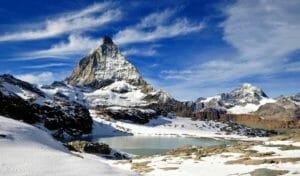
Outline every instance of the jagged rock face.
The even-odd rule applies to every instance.
[[[65,80],[67,84],[85,86],[87,85],[96,88],[100,88],[107,85],[119,80],[124,80],[133,85],[146,85],[146,83],[141,76],[135,67],[130,63],[126,59],[121,53],[117,46],[113,42],[108,36],[105,36],[101,42],[100,46],[91,51],[88,55],[83,58],[73,71],[70,77]]]
[[[92,120],[87,109],[83,106],[77,103],[71,101],[67,101],[57,96],[50,96],[46,94],[36,87],[26,82],[16,79],[10,75],[4,75],[0,77],[0,114],[15,119],[24,121],[32,124],[38,122],[42,123],[47,128],[51,130],[55,133],[56,137],[62,138],[66,135],[73,136],[78,136],[84,133],[90,133],[92,129]]]
[[[260,116],[265,118],[280,119],[299,119],[300,117],[300,106],[295,103],[298,103],[293,100],[293,95],[292,97],[288,97],[280,96],[275,103],[268,103],[264,105],[263,105],[254,113]]]
[[[13,96],[7,96],[0,91],[0,114],[4,116],[12,118],[17,120],[21,120],[27,123],[28,123],[32,124],[37,122],[40,120],[38,116],[35,114],[35,110],[33,106],[28,102],[23,100],[22,98]]]
[[[157,117],[157,112],[151,109],[147,109],[131,108],[121,108],[115,109],[105,108],[97,107],[99,108],[95,108],[95,111],[98,116],[106,117],[110,117],[116,120],[128,120],[139,124],[143,124],[148,123],[150,119]]]

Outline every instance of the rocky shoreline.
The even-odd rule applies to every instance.
[[[148,157],[142,157],[134,158],[125,162],[127,164],[126,168],[127,168],[144,175],[162,175],[175,174],[174,170],[182,174],[186,172],[183,168],[186,168],[187,163],[192,170],[197,168],[198,172],[196,173],[205,175],[205,168],[201,170],[204,166],[208,171],[213,168],[225,172],[222,174],[248,174],[252,176],[260,175],[269,176],[277,176],[286,174],[295,175],[300,174],[300,170],[298,170],[298,164],[300,160],[300,135],[295,133],[296,134],[279,135],[272,137],[265,141],[241,141],[235,144],[209,147],[185,146],[172,150],[164,154]],[[234,168],[234,166],[244,169],[236,170],[230,170],[230,168]],[[124,160],[123,162],[115,162],[122,168],[125,168],[120,163],[124,164]]]

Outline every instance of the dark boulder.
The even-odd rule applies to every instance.
[[[157,112],[150,109],[146,110],[148,109],[130,108],[123,108],[116,110],[112,110],[107,108],[99,107],[97,108],[96,109],[96,113],[99,115],[107,116],[116,120],[127,120],[135,123],[142,124],[148,123],[150,119],[157,117]]]
[[[76,140],[78,141],[74,141],[63,144],[70,150],[72,150],[81,152],[92,153],[103,154],[107,155],[111,153],[112,149],[109,146],[109,145],[103,143],[93,142],[86,141],[82,141]]]

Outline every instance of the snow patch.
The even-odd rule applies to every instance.
[[[83,154],[76,155],[71,153],[64,148],[62,144],[53,139],[49,134],[37,128],[21,122],[0,116],[0,133],[7,137],[0,137],[0,151],[1,155],[0,160],[0,175],[13,176],[21,176],[25,175],[38,176],[42,175],[44,176],[51,175],[64,176],[68,175],[71,176],[80,176],[85,175],[94,176],[105,175],[109,176],[112,175],[117,176],[130,175],[135,175],[134,173],[117,168],[111,165],[107,164],[106,160],[95,155]]]

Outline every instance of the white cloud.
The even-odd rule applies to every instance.
[[[197,66],[191,66],[190,68],[181,70],[168,70],[161,72],[163,77],[166,79],[175,79],[185,81],[191,86],[195,86],[203,84],[207,84],[220,83],[228,81],[232,81],[243,77],[256,75],[259,74],[266,74],[274,72],[273,67],[266,67],[265,63],[255,62],[234,61],[226,60],[213,60],[206,63],[201,64]],[[278,67],[277,65],[273,65],[274,67]]]
[[[101,39],[93,39],[89,37],[78,35],[70,35],[67,42],[60,42],[62,43],[55,44],[48,49],[44,50],[29,52],[21,54],[22,55],[19,60],[31,60],[45,58],[60,58],[64,59],[69,57],[67,56],[78,55],[88,52],[92,48],[94,48],[100,44]]]
[[[178,11],[168,9],[158,13],[153,13],[147,16],[143,19],[137,25],[118,32],[115,36],[115,42],[119,44],[130,43],[135,43],[151,41],[157,40],[163,38],[167,38],[174,37],[180,35],[184,35],[189,33],[198,31],[202,29],[203,25],[202,23],[193,24],[188,20],[184,18],[177,19],[173,19],[175,14]],[[69,36],[67,41],[52,45],[49,49],[42,50],[23,53],[15,60],[30,60],[46,58],[55,58],[66,59],[70,56],[76,55],[80,55],[87,52],[92,48],[94,48],[100,43],[100,39],[96,39],[81,35],[72,33]],[[147,48],[131,48],[124,51],[124,55],[151,56],[157,55],[156,46],[151,46]],[[62,18],[66,21],[83,17],[87,16],[96,15],[92,14],[101,8],[100,7],[104,6],[103,8],[109,5],[96,4],[98,5],[89,7],[79,13],[75,13],[75,12],[70,15],[65,16]],[[149,28],[153,28],[151,32],[145,32]],[[83,27],[87,27],[87,25],[79,25]],[[120,16],[117,12],[115,15]],[[113,16],[107,15],[111,18]],[[92,22],[96,23],[95,21]],[[1,35],[0,40],[1,42]]]
[[[150,68],[154,68],[159,66],[159,64],[155,63],[149,66]]]
[[[121,11],[117,9],[113,10],[107,10],[112,8],[112,3],[98,3],[91,6],[89,6],[81,10],[63,14],[53,17],[45,22],[39,22],[30,24],[31,28],[26,30],[21,29],[11,33],[7,33],[3,35],[0,35],[0,41],[15,41],[30,40],[34,40],[48,38],[70,33],[77,32],[92,30],[97,27],[101,26],[106,23],[119,20],[121,16]]]
[[[142,19],[140,23],[136,25],[138,26],[137,27],[141,28],[154,27],[159,25],[163,25],[167,24],[169,19],[170,19],[177,13],[177,9],[166,9],[165,11],[153,13],[149,15]]]
[[[283,59],[288,54],[300,48],[300,22],[299,24],[300,15],[299,11],[300,5],[300,1],[296,0],[283,1],[279,0],[270,1],[262,0],[256,0],[250,1],[244,0],[240,0],[232,6],[227,9],[226,13],[228,17],[222,25],[224,29],[224,40],[239,50],[241,54],[242,59],[260,60],[261,61],[275,59],[273,60]]]
[[[131,48],[123,51],[122,53],[127,56],[133,56],[131,55],[140,56],[154,56],[158,54],[157,49],[156,51],[155,47],[150,47],[148,48]]]
[[[114,40],[119,44],[139,43],[155,41],[161,39],[174,37],[200,31],[204,27],[204,23],[193,23],[185,18],[175,18],[174,16],[177,11],[168,9],[160,12],[153,13],[147,16],[134,26],[132,26],[120,31],[114,36]]]
[[[56,67],[68,66],[70,64],[64,63],[50,63],[48,64],[43,64],[39,65],[27,66],[22,67],[22,68],[31,69],[39,69],[43,68]]]
[[[209,84],[222,83],[256,75],[265,75],[287,71],[299,71],[293,60],[287,57],[294,51],[300,49],[300,23],[299,25],[300,14],[298,10],[300,9],[300,1],[295,0],[287,1],[273,0],[275,1],[256,0],[250,1],[244,0],[240,0],[224,10],[228,18],[222,24],[224,31],[224,40],[237,49],[237,53],[233,57],[223,58],[214,58],[214,55],[210,55],[213,59],[204,63],[199,62],[197,66],[194,65],[182,70],[166,70],[161,73],[163,78],[168,79],[180,80],[185,81],[185,84],[192,86],[198,86],[202,84]]]
[[[24,81],[34,84],[47,84],[51,83],[56,80],[57,80],[56,76],[51,72],[43,72],[41,73],[32,73],[31,75],[31,73],[19,75],[16,75],[17,78]]]

